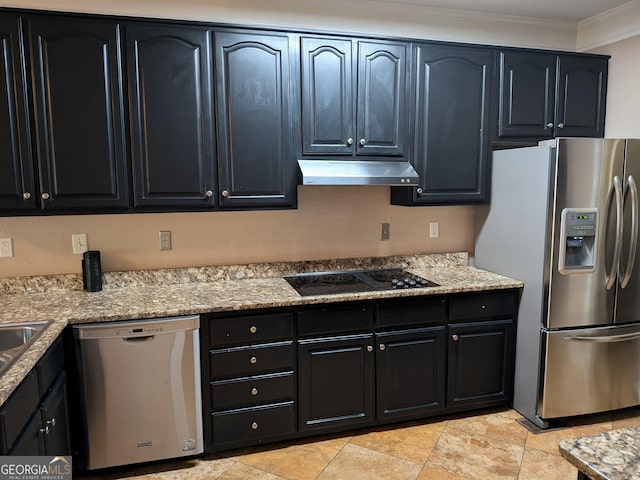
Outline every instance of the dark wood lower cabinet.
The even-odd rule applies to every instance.
[[[337,303],[269,311],[204,316],[201,323],[203,347],[203,391],[205,410],[206,451],[216,451],[351,429],[500,405],[508,405],[512,399],[515,346],[515,328],[519,290],[499,291],[362,302]]]
[[[374,376],[373,334],[361,334],[327,338],[303,340],[298,341],[299,375],[299,431],[326,431],[349,426],[364,426],[372,423],[374,419],[373,396]]]

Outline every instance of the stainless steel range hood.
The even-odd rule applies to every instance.
[[[298,160],[299,167],[302,174],[302,185],[376,185],[405,186],[418,185],[418,174],[409,162],[403,161],[356,161],[334,160]]]

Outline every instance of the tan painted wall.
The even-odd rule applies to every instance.
[[[282,261],[458,251],[470,251],[473,246],[473,207],[437,207],[415,208],[389,205],[389,187],[308,187],[299,187],[299,206],[298,210],[255,212],[206,212],[188,213],[0,218],[0,237],[13,237],[15,258],[0,258],[0,276],[80,272],[80,255],[72,255],[71,233],[87,233],[89,249],[101,250],[103,270],[109,271],[275,261]],[[172,230],[173,251],[159,251],[159,230]],[[391,223],[391,241],[380,241],[380,225],[383,221]],[[429,238],[429,221],[439,221],[441,237]]]
[[[609,66],[609,75],[607,101],[607,110],[605,132],[605,137],[640,138],[640,62],[638,61],[640,49],[640,35],[599,48],[591,53],[611,55]]]

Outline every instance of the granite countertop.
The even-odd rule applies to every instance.
[[[80,275],[68,275],[19,278],[0,278],[0,324],[6,323],[44,321],[50,322],[26,353],[20,356],[0,377],[0,406],[5,401],[68,324],[73,324],[166,317],[180,315],[293,306],[309,304],[390,298],[518,288],[524,285],[520,281],[468,266],[466,253],[425,255],[307,262],[262,264],[222,267],[208,267],[150,271],[104,273],[104,290],[97,292],[84,292]],[[403,267],[440,285],[424,289],[380,291],[335,295],[301,296],[283,279],[281,275],[311,271],[329,271],[386,267]]]
[[[561,441],[559,445],[559,449],[562,456],[592,480],[630,480],[640,478],[640,427],[628,427],[592,435],[588,435]]]

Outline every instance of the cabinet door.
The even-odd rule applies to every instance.
[[[445,402],[445,389],[446,353],[444,327],[437,327],[403,331],[386,332],[376,334],[377,402],[377,420],[384,421],[399,418],[411,418],[428,416],[444,410]]]
[[[316,339],[300,340],[298,344],[299,364],[298,384],[299,388],[299,431],[333,431],[352,426],[362,426],[372,423],[374,417],[373,404],[374,367],[373,334],[356,335]]]
[[[221,207],[246,206],[292,206],[297,174],[290,133],[291,110],[290,49],[288,36],[221,32],[215,34],[216,67],[219,161],[219,185],[220,203]]]
[[[303,155],[323,154],[350,155],[355,151],[354,140],[355,130],[353,96],[354,85],[353,80],[352,40],[345,40],[310,37],[301,37],[302,106]]]
[[[465,47],[449,47],[420,44],[417,48],[416,137],[415,167],[420,176],[419,189],[413,189],[415,203],[464,203],[485,201],[487,194],[487,183],[489,150],[488,139],[490,88],[492,65],[492,53],[488,50]]]
[[[21,53],[22,35],[20,18],[4,14],[0,19],[0,210],[22,210],[35,208],[35,199],[29,124],[27,117],[26,80]]]
[[[67,390],[66,373],[63,371],[56,381],[49,394],[44,401],[41,408],[42,422],[44,433],[43,437],[44,441],[44,450],[43,455],[71,455],[70,434],[68,420],[68,409]]]
[[[357,154],[369,155],[404,156],[407,143],[408,125],[408,111],[407,107],[408,77],[407,45],[401,44],[366,42],[359,42],[358,47],[357,143]]]
[[[568,137],[603,137],[608,69],[608,60],[603,58],[563,55],[558,58],[558,72],[556,113],[557,135]]]
[[[35,117],[42,209],[128,207],[128,202],[123,95],[121,61],[120,28],[118,24],[106,21],[57,18],[53,17],[33,18],[28,21],[35,103]]]
[[[513,363],[514,353],[513,320],[501,320],[497,321],[456,324],[448,326],[448,373],[447,408],[475,406],[481,407],[510,402],[513,386]]]
[[[554,133],[556,58],[555,54],[520,52],[500,52],[500,80],[498,137],[502,138],[517,137],[536,137],[541,139],[553,137]]]
[[[212,91],[213,86],[210,32],[206,29],[127,24],[127,61],[129,81],[135,206],[179,206],[208,208],[213,206],[215,148]]]

